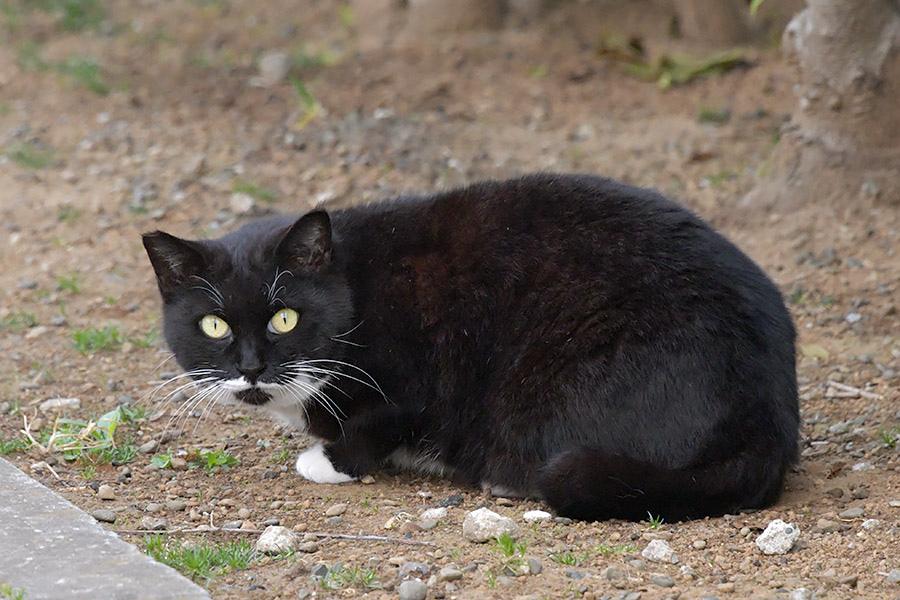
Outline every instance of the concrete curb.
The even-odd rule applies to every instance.
[[[170,568],[153,560],[103,527],[91,517],[54,492],[30,478],[12,464],[0,458],[0,583],[24,590],[26,600],[100,599],[119,600],[209,600],[209,595],[201,588]]]

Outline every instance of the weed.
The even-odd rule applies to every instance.
[[[707,107],[701,107],[698,112],[697,119],[700,123],[705,123],[722,124],[726,123],[730,120],[731,114],[730,110],[727,108],[715,109]]]
[[[896,448],[899,440],[900,442],[900,428],[895,428],[891,430],[882,429],[880,432],[880,438],[884,445],[892,449]]]
[[[20,312],[12,313],[1,319],[0,320],[0,331],[8,329],[14,331],[18,331],[33,327],[37,325],[37,321],[36,316],[32,313],[21,311]]]
[[[59,208],[57,212],[57,220],[61,222],[71,222],[77,220],[81,216],[82,212],[77,208],[70,205],[64,205]]]
[[[637,551],[637,547],[632,545],[621,544],[617,545],[601,545],[596,547],[597,552],[605,557],[608,557],[614,554],[625,554],[635,552]]]
[[[74,347],[83,354],[92,354],[106,350],[113,350],[119,347],[122,342],[122,337],[118,329],[113,326],[107,326],[101,329],[92,326],[73,332]]]
[[[30,4],[41,10],[58,15],[60,27],[65,30],[75,32],[87,29],[97,29],[106,17],[105,11],[101,0],[31,0]]]
[[[125,420],[125,414],[121,407],[104,414],[95,421],[84,421],[60,417],[56,419],[52,428],[39,430],[37,439],[29,430],[26,421],[26,436],[29,442],[38,445],[45,453],[60,452],[66,460],[74,460],[80,458],[84,464],[94,464],[98,462],[113,462],[120,464],[132,459],[138,453],[130,438],[120,446],[116,444],[115,437],[119,424]]]
[[[292,67],[302,70],[313,71],[320,68],[333,66],[340,62],[340,55],[336,52],[330,50],[326,50],[314,53],[308,52],[304,47],[291,55],[291,63]]]
[[[23,71],[46,71],[51,65],[41,57],[41,46],[36,42],[32,40],[27,40],[17,49],[17,60],[18,64]]]
[[[217,450],[213,451],[207,450],[201,450],[197,456],[197,459],[188,463],[190,468],[202,467],[208,473],[213,472],[215,468],[227,469],[239,463],[238,459],[232,456],[223,450]]]
[[[25,590],[21,588],[14,588],[6,584],[0,584],[0,598],[11,600],[24,600],[25,596]]]
[[[30,446],[30,442],[26,438],[17,437],[7,440],[0,439],[0,455],[7,455],[25,450]]]
[[[380,587],[376,579],[376,571],[373,569],[363,569],[357,566],[350,568],[346,568],[342,566],[335,568],[329,569],[328,573],[320,580],[320,585],[325,588],[331,590],[341,589],[348,586],[367,588],[371,589]]]
[[[702,187],[716,187],[727,181],[733,179],[737,176],[734,172],[727,170],[722,170],[707,176],[702,179],[700,183]]]
[[[150,463],[158,469],[162,469],[167,468],[171,466],[171,456],[168,454],[159,454],[152,457]]]
[[[523,542],[518,542],[507,533],[504,533],[493,540],[493,547],[498,550],[507,558],[511,558],[517,555],[523,556],[528,546]]]
[[[288,461],[291,457],[291,452],[289,448],[284,448],[270,460],[270,462],[277,463],[283,463]],[[367,497],[365,501],[365,506],[369,507],[369,501]]]
[[[648,511],[648,521],[651,529],[658,529],[664,520],[662,516],[655,516]]]
[[[321,109],[321,105],[301,81],[295,77],[288,78],[298,95],[297,104],[300,111],[300,115],[295,125],[296,130],[301,130],[318,115]]]
[[[239,180],[233,184],[232,189],[233,192],[246,194],[258,200],[265,202],[272,203],[278,200],[277,194],[272,190],[247,181]]]
[[[158,346],[160,342],[161,338],[160,332],[155,325],[151,325],[148,331],[144,334],[133,334],[128,337],[128,341],[138,348],[146,348]],[[114,299],[110,304],[114,304],[116,299]]]
[[[749,11],[751,16],[755,16],[759,8],[764,0],[750,0]]]
[[[485,572],[486,584],[489,589],[496,589],[497,585],[496,577],[492,571]]]
[[[81,279],[79,275],[75,273],[68,275],[61,275],[56,277],[56,282],[60,291],[64,291],[76,294],[81,291]]]
[[[580,558],[571,552],[559,553],[554,553],[552,552],[548,554],[550,559],[557,563],[569,566],[575,566],[583,562]],[[588,558],[586,555],[584,558]]]
[[[542,79],[547,76],[549,71],[547,65],[537,65],[539,66],[530,67],[527,73],[529,78],[534,79]]]
[[[256,560],[256,554],[250,541],[240,540],[219,544],[206,543],[205,539],[202,543],[176,544],[164,535],[144,537],[142,544],[146,553],[157,561],[172,567],[194,580],[201,581],[208,581],[228,572],[232,569],[245,569]]]
[[[43,169],[51,166],[55,160],[55,153],[50,149],[45,148],[35,143],[29,143],[14,144],[8,147],[5,153],[11,160],[24,167],[35,170]]]
[[[352,27],[355,19],[355,15],[352,6],[348,4],[348,5],[341,6],[338,10],[338,16],[342,24],[346,27]]]
[[[80,471],[82,478],[88,481],[95,479],[97,469],[95,464],[89,463],[82,467]]]
[[[59,63],[56,68],[60,73],[70,78],[77,87],[85,88],[99,95],[107,95],[110,91],[109,85],[105,82],[102,68],[92,57],[72,56]]]

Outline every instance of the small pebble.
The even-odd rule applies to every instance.
[[[439,507],[437,508],[427,509],[420,515],[420,519],[424,521],[431,520],[439,520],[444,518],[447,516],[448,510],[446,507]]]
[[[551,514],[545,511],[537,510],[533,510],[527,512],[523,514],[523,519],[530,522],[534,521],[549,520],[552,516]]]
[[[326,517],[332,517],[341,515],[345,513],[349,505],[345,503],[341,503],[330,506],[325,512]]]
[[[853,519],[858,518],[864,515],[864,510],[859,507],[853,507],[848,509],[841,512],[838,516],[843,519]]]
[[[535,575],[540,574],[543,569],[542,562],[538,558],[534,557],[527,557],[526,561],[530,574]]]
[[[148,503],[145,508],[145,512],[154,513],[159,512],[163,510],[163,505],[158,503]]]
[[[424,600],[426,596],[428,589],[426,585],[421,581],[417,579],[402,582],[398,588],[399,600]]]
[[[297,545],[297,549],[299,552],[310,553],[316,553],[319,549],[318,543],[314,541],[307,541],[305,542],[301,542]]]
[[[788,597],[788,600],[812,600],[813,596],[812,591],[806,588],[802,587],[791,591]]]
[[[461,579],[463,575],[461,571],[457,568],[448,566],[440,569],[438,576],[440,581],[455,581]]]
[[[735,584],[732,582],[728,582],[724,583],[721,583],[716,586],[717,590],[724,593],[730,593],[734,592],[735,588]]]
[[[418,526],[423,530],[430,530],[434,528],[438,525],[438,520],[430,520],[422,521]]]
[[[150,454],[154,453],[157,449],[159,445],[158,440],[151,440],[139,446],[139,453]]]
[[[116,498],[115,492],[111,485],[103,484],[98,487],[97,493],[98,497],[102,500],[109,501],[117,499]]]
[[[166,502],[166,508],[171,511],[176,512],[184,511],[187,507],[186,502],[181,500],[174,500]]]
[[[114,523],[116,520],[116,513],[111,510],[99,509],[92,512],[91,515],[97,520],[103,522]]]
[[[651,584],[666,588],[673,587],[675,584],[673,578],[667,575],[658,575],[651,578]]]
[[[877,519],[867,519],[862,522],[862,527],[867,531],[874,531],[882,528],[883,522]]]
[[[250,518],[251,514],[251,511],[247,508],[242,508],[240,509],[239,509],[237,514],[240,519],[246,519]]]
[[[326,524],[331,525],[338,525],[342,523],[343,523],[343,518],[339,516],[334,516],[326,519]]]
[[[698,550],[702,550],[706,548],[708,543],[704,540],[698,540],[700,539],[696,540],[692,543],[693,548],[697,549]]]

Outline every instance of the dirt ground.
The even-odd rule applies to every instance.
[[[808,588],[818,598],[899,598],[900,585],[886,575],[900,566],[900,382],[898,199],[847,198],[845,205],[809,207],[783,215],[738,205],[755,184],[792,109],[795,74],[772,49],[751,49],[749,66],[670,90],[624,75],[617,64],[596,54],[599,30],[625,32],[652,14],[588,23],[583,4],[571,3],[529,26],[400,42],[360,51],[353,10],[326,0],[147,2],[110,1],[97,21],[69,32],[65,18],[14,4],[0,12],[0,414],[0,443],[20,438],[25,416],[33,433],[52,426],[56,413],[37,408],[50,398],[79,398],[81,408],[65,410],[67,418],[93,419],[124,402],[146,413],[116,435],[138,446],[163,439],[157,454],[190,455],[200,449],[221,449],[241,461],[228,469],[155,467],[152,452],[140,452],[127,464],[92,463],[7,445],[7,458],[87,511],[111,509],[124,538],[139,544],[148,525],[178,529],[243,522],[239,532],[170,534],[173,541],[255,540],[264,522],[274,519],[299,532],[378,535],[434,545],[319,537],[314,552],[260,560],[204,583],[216,599],[331,597],[396,598],[407,562],[427,564],[430,598],[789,598],[808,598],[797,588]],[[803,454],[778,505],[764,511],[685,523],[524,523],[521,515],[541,503],[494,498],[435,479],[380,471],[368,485],[316,486],[293,473],[292,460],[306,443],[252,410],[221,407],[178,413],[181,398],[161,403],[153,388],[177,369],[159,340],[159,299],[139,233],[159,228],[184,236],[217,235],[269,210],[299,212],[321,203],[333,207],[542,169],[595,172],[665,191],[723,230],[771,274],[790,303],[798,332]],[[542,562],[542,573],[509,577],[498,546],[468,543],[460,528],[466,512],[484,505],[514,518],[523,529],[524,554]],[[763,556],[753,541],[773,518],[797,523],[802,533],[796,548],[782,556]],[[261,87],[257,60],[270,51],[284,51],[303,91],[284,78]],[[681,559],[676,566],[647,562],[639,554],[655,536],[667,540]],[[363,577],[317,581],[310,571],[339,564]],[[434,528],[422,528],[418,515],[442,502],[452,506]],[[444,582],[437,572],[454,563],[463,578]],[[99,483],[111,485],[115,500],[98,498]],[[324,515],[335,504],[348,504],[339,520]],[[57,475],[33,465],[47,460]]]

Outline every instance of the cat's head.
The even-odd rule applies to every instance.
[[[331,222],[326,211],[314,211],[297,219],[274,217],[250,223],[233,233],[215,240],[184,240],[160,231],[145,234],[142,239],[156,274],[163,303],[164,336],[184,372],[202,385],[196,401],[198,407],[224,399],[264,406],[295,425],[303,428],[302,406],[318,394],[341,351],[337,337],[351,329],[352,309],[349,290],[333,255]]]

